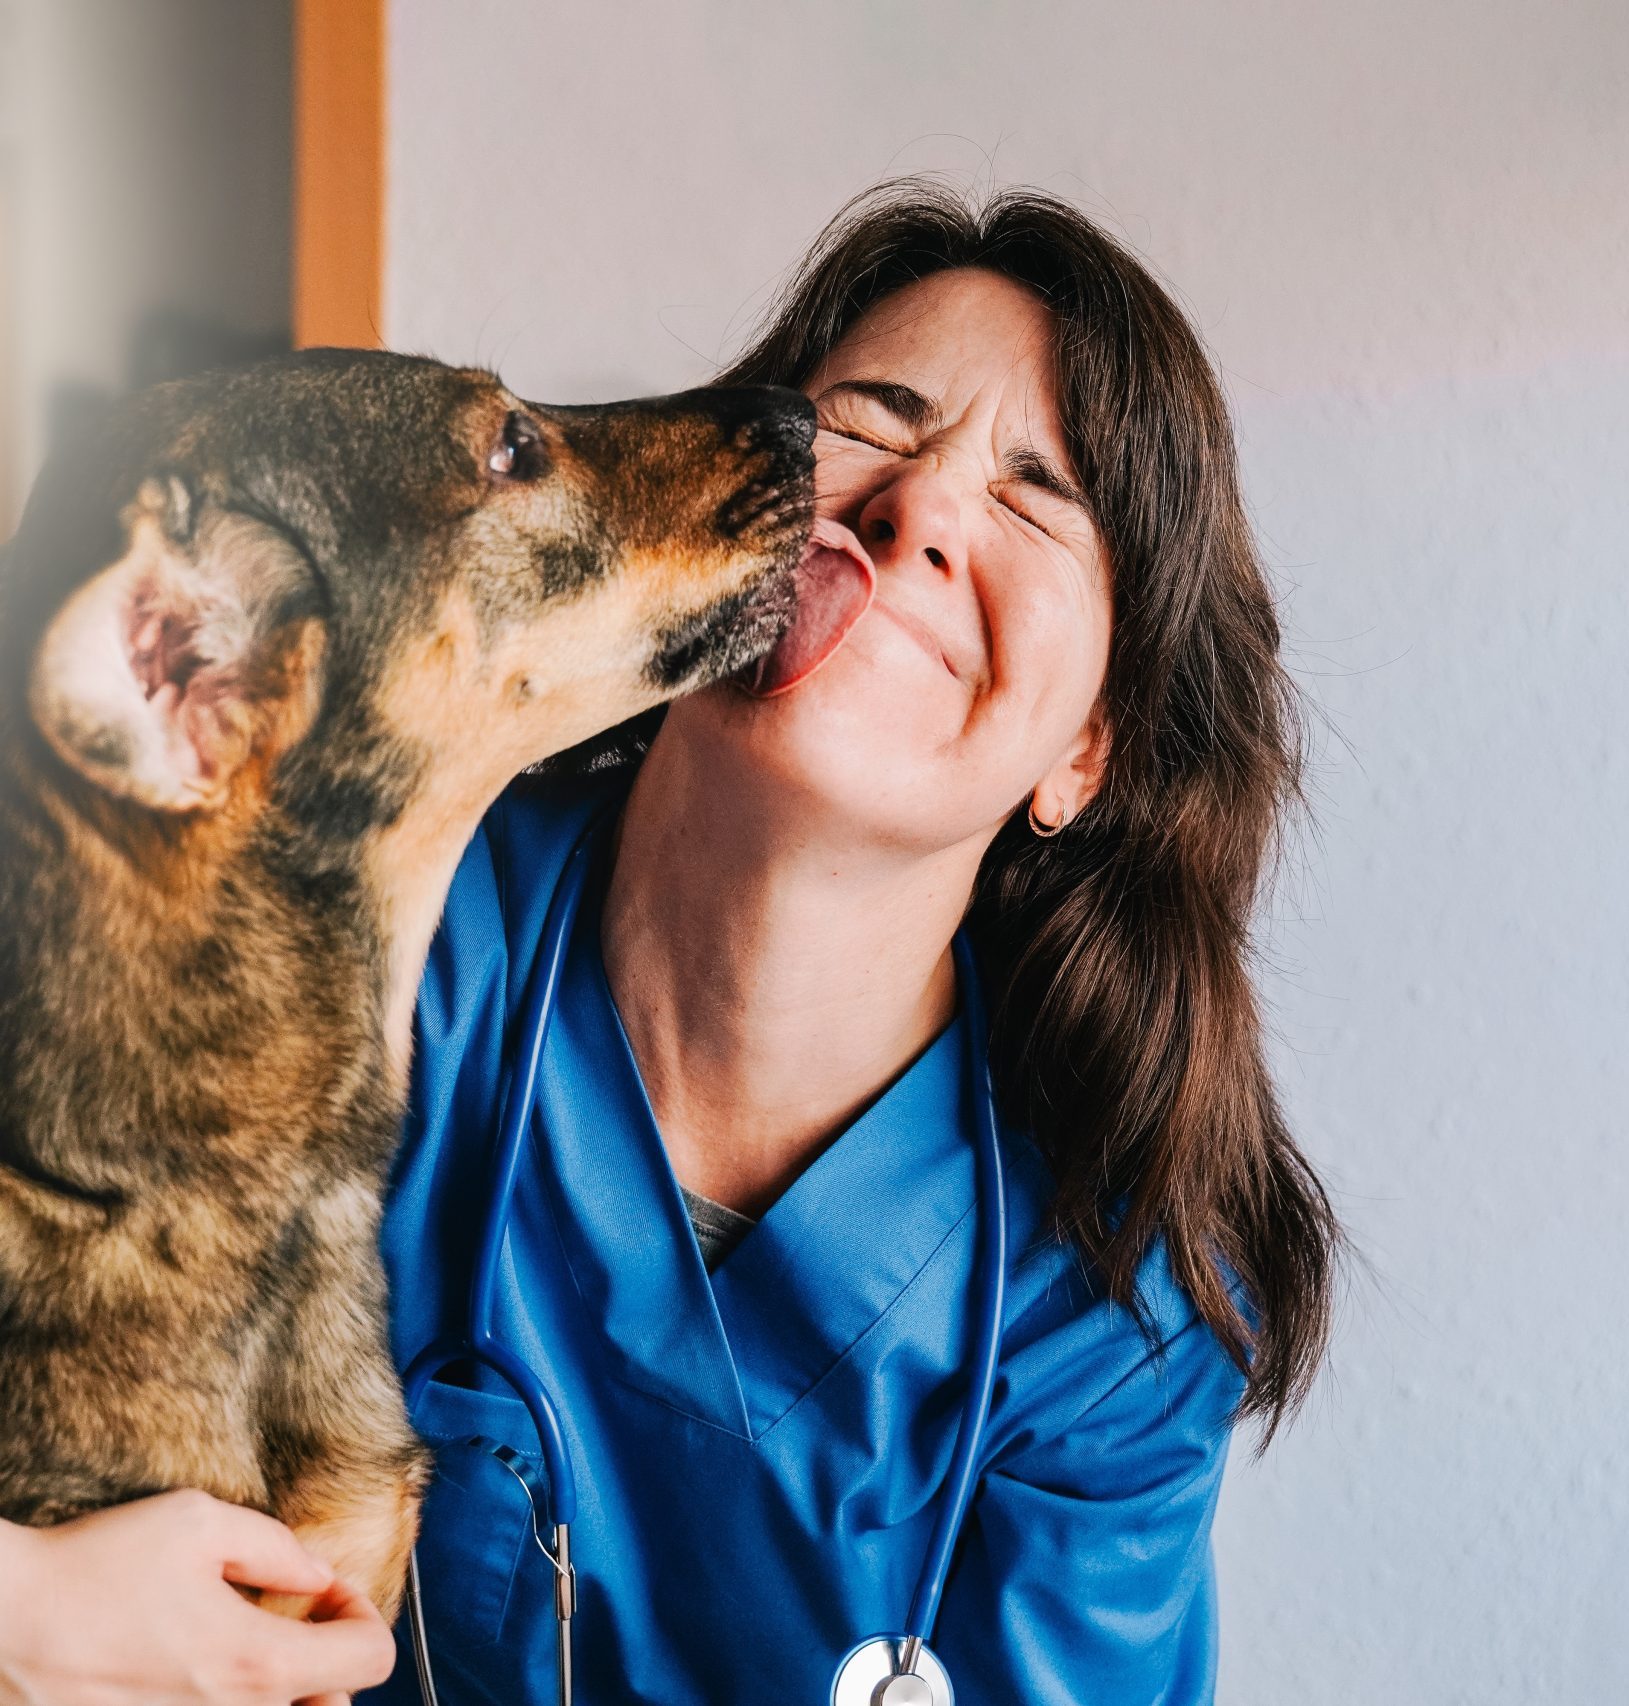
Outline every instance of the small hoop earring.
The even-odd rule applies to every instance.
[[[1053,837],[1060,833],[1068,819],[1061,819],[1058,823],[1050,825],[1044,823],[1036,815],[1033,792],[1028,803],[1027,813],[1030,829],[1036,836],[1044,839]]]

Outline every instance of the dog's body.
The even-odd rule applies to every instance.
[[[788,621],[787,587],[813,508],[808,411],[783,393],[710,393],[603,410],[544,410],[520,403],[488,376],[397,357],[319,352],[150,395],[40,484],[0,583],[0,1517],[37,1524],[183,1484],[274,1512],[394,1614],[425,1469],[386,1353],[384,1284],[374,1244],[379,1200],[403,1105],[414,987],[455,860],[487,804],[523,765],[762,654]]]

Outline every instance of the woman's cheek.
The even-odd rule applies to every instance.
[[[867,498],[878,477],[878,454],[823,430],[815,439],[815,494],[817,503],[823,511],[841,516],[846,510]]]
[[[1079,609],[1061,596],[1052,576],[1025,576],[1015,573],[1006,578],[1002,596],[986,605],[991,647],[991,689],[1008,705],[1013,740],[1024,748],[1023,762],[1050,761],[1052,747],[1067,742],[1083,720],[1096,692],[1089,680],[1093,648]]]

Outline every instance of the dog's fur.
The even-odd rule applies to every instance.
[[[784,391],[709,392],[593,410],[525,405],[487,374],[389,354],[324,351],[149,392],[46,468],[0,575],[0,1517],[40,1525],[160,1489],[189,1485],[274,1513],[394,1616],[425,1470],[389,1361],[376,1237],[379,1196],[403,1111],[414,991],[454,863],[483,811],[518,769],[682,690],[737,669],[765,651],[789,619],[791,575],[813,512],[808,405]]]

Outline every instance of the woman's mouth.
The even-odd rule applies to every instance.
[[[940,665],[955,678],[959,680],[960,676],[938,639],[921,620],[887,600],[879,598],[875,602],[876,613],[890,620],[928,655],[932,661]]]
[[[817,517],[794,575],[796,606],[792,624],[771,651],[746,674],[742,685],[756,697],[765,698],[783,693],[805,680],[829,658],[872,603],[876,584],[875,568],[853,531],[828,517]]]

